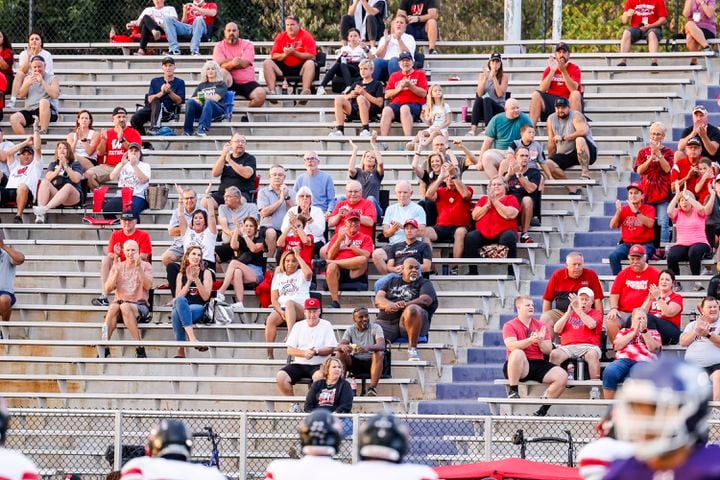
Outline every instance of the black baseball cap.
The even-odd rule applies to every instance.
[[[173,57],[169,55],[166,55],[162,60],[161,64],[175,64],[175,61]]]
[[[555,50],[555,51],[564,50],[569,53],[570,52],[570,48],[569,47],[565,42],[560,42],[556,45]]]
[[[495,60],[502,61],[502,57],[500,53],[496,52],[493,52],[490,57],[491,62],[492,61]]]
[[[560,97],[556,99],[554,105],[556,107],[569,107],[569,103],[567,98],[561,97]]]
[[[127,115],[127,111],[124,107],[118,106],[119,107],[115,107],[112,112],[112,116],[114,116],[121,113]]]

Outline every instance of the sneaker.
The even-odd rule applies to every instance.
[[[536,227],[541,226],[541,221],[539,217],[535,216],[533,217],[532,218],[530,224],[531,226]]]
[[[103,295],[92,299],[91,303],[95,306],[102,306],[106,307],[109,306],[109,301],[107,297]]]
[[[520,398],[519,392],[514,390],[510,390],[507,396],[508,399],[513,399]]]
[[[147,358],[147,356],[144,347],[137,347],[136,350],[136,358]]]
[[[699,292],[699,291],[703,291],[706,289],[704,285],[700,282],[695,282],[694,287],[694,291]]]
[[[33,211],[36,217],[35,222],[36,223],[45,223],[45,217],[48,210],[48,208],[40,206],[33,206]]]
[[[235,313],[243,312],[245,308],[243,303],[241,302],[237,302],[235,303],[234,303],[230,306],[231,310]]]
[[[5,107],[6,109],[10,109],[15,108],[16,104],[16,98],[13,97],[11,98],[5,102]]]
[[[618,63],[617,66],[618,67],[625,67],[627,66],[626,62],[623,61],[623,62]]]
[[[110,353],[110,349],[109,347],[105,347],[104,350],[104,358],[108,358],[112,355]]]
[[[299,404],[298,403],[294,403],[290,406],[289,411],[291,413],[302,413],[302,410]]]
[[[408,348],[408,360],[411,361],[419,361],[421,360],[417,348],[411,347],[412,348]]]
[[[337,129],[333,129],[329,134],[330,137],[343,137],[344,135],[345,134],[341,131]]]
[[[181,55],[181,52],[178,50],[171,50],[167,52],[167,55],[172,56],[177,55]]]
[[[196,136],[203,138],[207,136],[207,131],[203,128],[199,128],[196,133]]]
[[[217,293],[216,291],[216,298],[217,302],[221,303],[225,303],[225,295],[222,293],[218,291]]]
[[[44,224],[45,222],[45,215],[37,215],[36,213],[35,224]]]
[[[476,136],[476,132],[472,131],[473,130],[468,130],[465,135],[467,137],[472,137]]]
[[[147,134],[151,136],[157,136],[159,132],[159,128],[148,128],[150,129],[146,129]]]
[[[521,243],[536,243],[534,239],[526,232],[521,235],[520,238]]]
[[[307,89],[301,91],[300,95],[307,96],[305,95],[310,95],[312,94],[311,90]],[[297,104],[300,106],[303,106],[307,104],[307,100],[303,99],[304,100],[298,100]]]
[[[339,309],[342,308],[340,302],[336,300],[333,300],[331,303],[331,308]]]
[[[550,405],[542,405],[538,410],[533,413],[534,416],[539,416],[543,417],[547,415]]]
[[[456,265],[449,268],[449,275],[455,275],[455,276],[459,275],[459,266]]]
[[[681,292],[683,289],[682,284],[680,282],[676,282],[675,287],[675,291],[677,292]]]
[[[195,56],[199,56],[202,54],[198,51],[195,51],[190,53],[192,54],[190,55]]]
[[[324,87],[322,86],[318,86],[316,91],[316,95],[318,96],[322,96],[326,95],[326,91]]]
[[[371,386],[367,389],[366,396],[370,397],[374,397],[378,396],[376,387],[372,386]]]
[[[360,132],[359,136],[362,137],[371,137],[372,135],[369,129],[364,129]]]
[[[415,143],[413,142],[408,142],[407,144],[406,142],[405,148],[407,151],[411,151],[415,150]]]
[[[429,48],[428,54],[431,55],[437,54],[439,53],[436,49],[432,48],[430,50]]]
[[[184,131],[183,132],[183,136],[190,137],[192,136],[192,132]]]
[[[379,145],[380,148],[384,151],[390,150],[388,144],[384,142],[380,142]]]
[[[24,222],[21,216],[17,215],[13,218],[13,223],[18,224],[23,224]]]

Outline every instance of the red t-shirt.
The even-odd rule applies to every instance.
[[[123,244],[128,240],[133,240],[137,242],[139,247],[139,253],[148,255],[148,260],[151,258],[152,250],[151,240],[149,234],[143,230],[137,229],[129,236],[124,233],[122,229],[114,230],[110,237],[107,250],[108,254],[115,253],[115,245],[119,244],[121,248],[120,255],[120,260],[125,262],[125,257],[122,248]]]
[[[567,98],[570,96],[570,91],[567,87],[562,73],[557,69],[554,74],[550,85],[546,91],[546,93]],[[571,62],[566,63],[569,77],[578,84],[578,91],[582,94],[581,75],[581,70],[577,65]],[[550,68],[546,67],[541,77],[545,79],[550,72]]]
[[[643,24],[648,25],[654,23],[661,17],[667,17],[667,12],[664,0],[626,0],[624,10],[626,11],[632,8],[634,11],[630,25],[632,27],[639,28]]]
[[[517,218],[513,219],[506,219],[499,214],[495,207],[492,204],[486,214],[476,222],[476,229],[487,239],[493,239],[497,237],[503,232],[507,230],[512,230],[516,233],[518,232],[517,223]],[[517,198],[513,195],[505,195],[499,200],[503,205],[513,207],[519,210],[520,208]],[[488,196],[483,196],[477,202],[476,207],[481,207],[488,203]]]
[[[576,313],[572,312],[560,334],[561,345],[591,344],[600,346],[600,338],[602,331],[602,316],[599,310],[592,308],[586,313],[596,321],[596,327],[593,329],[588,328]]]
[[[121,162],[124,154],[127,150],[122,143],[118,142],[117,133],[114,129],[108,129],[107,134],[105,159],[104,163],[110,166],[114,166]],[[142,141],[140,133],[132,127],[126,127],[123,131],[123,138],[129,143],[135,143],[142,144]]]
[[[697,161],[693,164],[687,156],[678,160],[673,166],[671,170],[671,185],[677,180],[680,180],[686,177],[690,171],[692,167],[697,165]],[[696,185],[700,177],[699,175],[693,175],[686,180],[687,190],[691,191],[694,195]]]
[[[644,226],[632,211],[628,205],[624,205],[621,210],[619,219],[620,223],[622,242],[630,244],[641,244],[653,242],[654,238],[654,228]],[[639,209],[640,213],[649,218],[655,219],[655,208],[650,205],[642,203]]]
[[[517,317],[503,325],[502,329],[503,339],[514,337],[518,340],[523,340],[528,338],[532,332],[539,332],[545,324],[533,318],[527,328]],[[534,343],[523,349],[528,360],[542,360],[544,357],[539,345]],[[551,340],[551,331],[545,331],[545,340]],[[507,356],[510,356],[510,350],[506,349]]]
[[[8,64],[8,68],[4,70],[0,70],[0,72],[5,73],[12,73],[12,66],[14,62],[14,56],[13,52],[10,48],[0,49],[0,57]]]
[[[294,46],[295,50],[301,53],[308,53],[314,55],[317,53],[316,42],[310,33],[306,30],[300,29],[296,37],[292,38],[284,31],[280,33],[275,37],[271,54],[284,53],[284,47]],[[305,62],[294,55],[288,55],[282,62],[289,67],[297,66]]]
[[[681,316],[683,308],[683,299],[680,294],[675,292],[671,292],[670,294],[662,298],[667,304],[674,303],[678,304],[681,308],[675,316],[669,318],[664,316],[661,311],[660,311],[656,301],[653,300],[650,305],[650,309],[648,313],[668,321],[680,328],[681,322]]]
[[[196,15],[191,9],[187,16],[187,24],[192,25],[194,21],[198,16],[202,17],[206,25],[209,26],[214,24],[216,16],[200,15]],[[193,5],[196,7],[206,9],[215,9],[217,12],[217,4],[210,2],[203,2],[203,3]]]
[[[563,268],[555,271],[551,276],[546,287],[543,299],[550,302],[555,301],[555,308],[566,310],[569,303],[568,297],[569,293],[576,293],[581,287],[588,287],[593,291],[595,299],[603,299],[604,295],[602,286],[596,273],[590,269],[584,268],[579,278],[575,279],[569,276],[567,268]]]
[[[640,177],[640,183],[643,188],[644,194],[644,201],[649,204],[662,203],[668,201],[671,187],[671,172],[665,172],[661,167],[659,161],[651,161],[645,171]],[[647,161],[652,151],[651,146],[641,148],[637,155],[633,170],[637,172],[638,167]],[[672,171],[674,152],[670,148],[662,146],[660,152],[670,166]]]
[[[307,264],[311,266],[312,262],[314,243],[314,238],[312,234],[306,234],[309,240],[310,240],[309,245],[303,244],[301,240],[298,236],[294,235],[288,235],[286,238],[286,242],[283,251],[289,251],[296,247],[300,248],[300,255]]]
[[[441,226],[470,226],[470,213],[472,206],[470,199],[472,198],[472,187],[466,187],[470,193],[469,200],[464,200],[456,188],[451,189],[445,186],[442,186],[437,189],[436,206],[438,214],[436,225]]]
[[[8,86],[7,84],[7,80],[4,74],[0,74],[0,92],[6,92]],[[0,111],[4,108],[5,104],[5,100],[4,102],[5,95],[0,95]]]
[[[358,234],[353,237],[351,235],[350,240],[354,246],[355,246],[372,254],[373,244],[369,236],[359,231]],[[352,258],[358,255],[350,248],[341,246],[333,260],[339,260]],[[338,239],[338,232],[336,231],[329,243],[329,249]]]
[[[427,79],[424,71],[414,69],[406,76],[402,71],[398,71],[391,74],[388,80],[386,90],[395,89],[398,83],[405,78],[409,78],[412,84],[425,90],[428,89]],[[405,89],[400,91],[397,95],[390,100],[390,103],[403,105],[404,104],[414,103],[423,104],[426,102],[426,98],[422,96],[418,96],[409,89]]]
[[[354,205],[349,204],[348,200],[344,200],[337,203],[331,215],[338,215],[340,208],[347,205],[352,210],[359,210],[362,216],[367,216],[372,218],[375,223],[377,212],[372,202],[362,197],[359,202]],[[374,235],[374,226],[367,226],[360,224],[360,231],[371,238],[371,242]],[[345,216],[342,216],[340,222],[337,224],[340,226],[344,224],[345,220]]]
[[[611,295],[618,294],[619,296],[618,310],[622,312],[632,312],[633,309],[641,307],[647,297],[649,290],[649,286],[653,284],[657,285],[659,278],[659,271],[652,266],[648,265],[646,269],[640,273],[636,273],[629,266],[622,270],[616,277],[611,288]]]

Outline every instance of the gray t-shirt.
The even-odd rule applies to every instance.
[[[379,203],[379,194],[381,183],[385,175],[380,175],[377,169],[370,171],[365,171],[356,166],[354,176],[350,176],[362,184],[362,192],[363,198],[374,197]]]
[[[556,113],[554,113],[549,116],[547,121],[551,124],[554,135],[563,136],[567,136],[572,134],[576,131],[573,121],[576,115],[582,115],[581,113],[571,110],[566,118],[560,119]],[[576,149],[576,144],[574,140],[570,140],[566,141],[556,142],[556,153],[561,154],[572,154]],[[591,143],[595,144],[590,130],[588,126],[588,132],[584,139]]]
[[[686,348],[685,360],[701,367],[708,367],[713,365],[720,364],[720,347],[715,346],[709,339],[702,337],[698,337]],[[710,325],[710,332],[720,336],[720,321],[716,321],[715,323]],[[685,328],[683,333],[691,332],[695,327],[697,321],[691,321]]]
[[[51,99],[43,86],[39,84],[33,83],[29,88],[25,104],[25,110],[34,110],[38,108],[41,99],[46,99],[50,101],[51,109],[57,112],[59,105],[59,98]],[[46,84],[50,85],[54,79],[54,75],[45,73],[44,80]]]
[[[218,218],[225,218],[227,222],[228,228],[231,232],[235,228],[236,222],[241,222],[248,217],[252,217],[258,220],[259,218],[259,214],[257,206],[255,203],[243,203],[236,211],[232,211],[228,206],[224,204],[219,206],[218,211]],[[223,242],[226,241],[224,233],[223,235]],[[231,241],[228,237],[227,242]]]
[[[369,327],[361,333],[354,324],[347,329],[344,334],[341,341],[346,341],[352,344],[363,345],[372,345],[376,343],[379,338],[384,339],[384,333],[381,327],[374,323],[369,323]],[[362,360],[369,360],[372,356],[371,351],[366,353],[359,353],[352,355],[356,358]]]
[[[16,266],[12,262],[10,256],[4,251],[0,249],[0,291],[2,291],[14,294],[15,290],[14,291],[15,272]]]
[[[262,217],[260,221],[260,226],[265,227],[272,227],[279,231],[282,225],[282,221],[288,209],[287,202],[282,202],[282,204],[274,211],[270,217]],[[257,202],[257,207],[260,210],[276,202],[280,197],[280,195],[269,187],[264,187],[259,190]]]
[[[525,148],[529,151],[529,156],[528,167],[531,168],[541,169],[541,165],[545,162],[543,148],[539,142],[535,141],[528,145],[523,144],[522,139],[518,139],[513,142],[512,149],[516,152],[520,148]]]

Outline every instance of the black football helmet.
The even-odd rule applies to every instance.
[[[190,453],[192,445],[192,436],[183,422],[175,419],[164,419],[149,433],[146,449],[147,455],[153,457],[163,457],[179,459],[187,461],[190,459]]]
[[[302,451],[304,455],[327,456],[334,456],[339,450],[342,439],[342,428],[338,421],[328,410],[322,409],[317,409],[304,418],[298,429],[302,446]]]
[[[409,439],[407,425],[398,422],[392,413],[384,412],[375,415],[369,418],[360,430],[359,445],[359,455],[362,460],[374,459],[387,461],[397,463],[401,463],[408,449]]]

